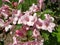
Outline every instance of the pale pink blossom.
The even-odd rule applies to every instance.
[[[36,22],[35,24],[37,29],[41,29],[41,28],[43,24],[43,20],[42,20],[39,18]]]
[[[0,19],[0,27],[3,27],[4,25],[4,20]]]
[[[13,36],[13,44],[11,45],[17,45],[18,44],[17,40],[15,36]]]
[[[24,15],[31,15],[33,13],[31,11],[28,11],[24,12]]]
[[[35,12],[33,16],[29,16],[29,21],[27,23],[28,26],[33,26],[34,24],[37,20],[36,14]]]
[[[32,37],[33,35],[33,37],[37,37],[41,34],[40,33],[38,30],[34,29]]]
[[[32,6],[28,9],[32,12],[37,12],[38,10],[38,6],[34,4],[32,4]]]
[[[41,10],[42,9],[44,4],[44,0],[38,0],[38,6],[40,9]]]
[[[13,22],[13,24],[16,24],[18,20],[18,17],[14,17]]]
[[[54,30],[55,24],[54,22],[53,24],[54,18],[49,15],[50,14],[45,14],[45,20],[43,22],[42,29],[45,30],[49,30],[47,31],[52,32]]]
[[[47,18],[48,21],[52,21],[53,23],[54,19],[54,18],[48,14],[44,14],[46,20]]]
[[[10,14],[9,7],[8,5],[3,5],[0,9],[1,11],[0,12],[4,17],[6,20]]]
[[[33,16],[31,15],[23,15],[18,21],[19,24],[22,23],[25,25],[31,26],[35,25],[34,24],[37,20],[36,14],[35,12]]]
[[[15,11],[12,16],[13,18],[13,24],[17,24],[18,19],[22,16],[21,10],[17,10],[17,14]],[[15,14],[14,15],[14,13],[15,13]]]
[[[12,29],[12,25],[9,25],[5,27],[5,32],[9,31],[9,29]]]

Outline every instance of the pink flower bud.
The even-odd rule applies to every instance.
[[[16,36],[24,37],[25,35],[24,31],[22,30],[16,30],[15,35],[16,33]]]

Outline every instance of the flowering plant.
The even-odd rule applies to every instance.
[[[14,1],[10,0],[2,0],[2,2],[3,2],[1,7],[0,8],[0,30],[3,37],[3,40],[7,40],[6,39],[9,35],[11,43],[6,44],[5,42],[5,45],[43,45],[44,39],[41,33],[43,32],[41,31],[46,31],[50,33],[51,33],[56,30],[55,29],[54,27],[57,25],[54,23],[54,17],[51,17],[53,16],[47,13],[41,12],[45,9],[43,8],[44,6],[44,0],[40,0],[34,1],[38,3],[34,4],[36,3],[32,3],[32,5],[30,5],[29,10],[27,6],[27,8],[25,11],[24,8],[26,7],[25,5],[23,9],[23,7],[23,6],[25,2],[25,0],[15,0],[17,1],[13,0]],[[1,39],[2,41],[2,36]],[[28,4],[26,5],[28,6]]]

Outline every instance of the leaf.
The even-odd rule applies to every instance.
[[[49,40],[48,36],[49,37],[50,36],[46,33],[42,33],[42,38],[43,36],[45,40]]]
[[[30,37],[32,36],[32,30],[28,30],[27,34],[29,38]]]
[[[39,17],[43,20],[46,18],[44,17],[46,16],[42,15]]]
[[[0,0],[0,8],[2,5],[2,0]]]
[[[22,4],[19,4],[17,8],[19,10],[23,9],[22,8]]]
[[[21,28],[22,24],[17,24],[15,30],[17,30]]]
[[[53,16],[55,12],[54,12],[51,10],[50,9],[46,9],[46,10],[42,12],[45,14],[49,14]]]
[[[57,29],[57,30],[60,34],[60,24]]]
[[[60,24],[56,30],[59,32],[57,33],[56,34],[58,42],[60,42]]]
[[[60,33],[57,33],[57,41],[60,42]]]

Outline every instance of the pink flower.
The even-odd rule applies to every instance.
[[[0,19],[0,27],[3,27],[4,25],[4,20]]]
[[[16,30],[16,36],[24,37],[25,36],[27,31],[29,29],[30,28],[26,27],[23,26],[20,30]],[[27,29],[27,28],[28,28],[28,29]]]
[[[32,37],[33,36],[34,37],[38,37],[40,34],[38,30],[34,29]]]
[[[18,5],[18,3],[16,2],[12,2],[13,7],[17,7]]]
[[[47,14],[45,14],[45,18],[46,18],[43,22],[42,29],[45,30],[49,30],[47,31],[52,32],[53,29],[54,31],[55,23],[53,23],[54,19],[54,18]]]
[[[31,15],[33,13],[31,11],[28,11],[24,12],[24,15]]]
[[[41,29],[41,28],[43,24],[43,20],[42,20],[39,18],[36,22],[35,24],[37,29]]]
[[[44,15],[46,20],[51,21],[53,22],[54,20],[55,19],[48,14],[46,14]]]
[[[5,27],[5,32],[9,31],[9,29],[12,29],[12,25],[8,25],[6,26]]]
[[[16,9],[15,12],[14,11],[12,17],[13,17],[13,24],[17,24],[18,19],[22,16],[21,10],[19,10],[16,12]],[[14,13],[15,13],[15,14]]]
[[[40,9],[41,10],[43,8],[44,0],[38,0],[38,6]]]
[[[21,24],[21,23],[25,25],[31,26],[35,25],[34,24],[37,20],[36,14],[35,12],[33,16],[31,15],[24,15],[19,19],[18,23]]]
[[[18,17],[14,17],[13,22],[13,24],[16,24],[18,20]]]
[[[37,12],[38,10],[38,6],[34,4],[28,9],[32,12]]]
[[[29,31],[29,26],[25,25],[23,25],[20,30],[16,30],[16,36],[24,37],[26,35],[27,31],[28,29]]]
[[[17,45],[18,43],[16,37],[14,35],[13,40],[13,44],[11,45]]]
[[[0,9],[1,10],[1,14],[5,17],[6,20],[10,14],[9,6],[7,5],[3,5]]]

